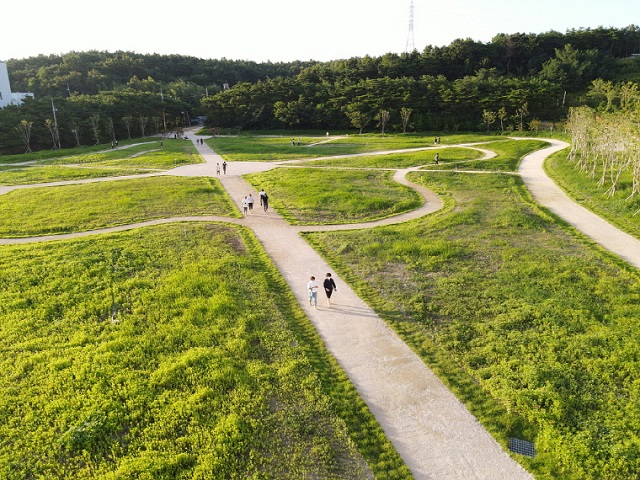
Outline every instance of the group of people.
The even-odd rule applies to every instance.
[[[311,276],[309,281],[307,285],[309,306],[313,306],[317,310],[317,294],[319,287],[318,283],[316,281],[315,276]],[[332,277],[331,273],[327,273],[325,278],[323,282],[323,286],[327,299],[327,303],[330,308],[331,306],[331,297],[334,291],[338,291],[335,282]]]
[[[251,193],[247,196],[245,196],[242,202],[243,214],[245,217],[253,211],[254,202],[254,198]],[[262,189],[259,193],[259,197],[260,205],[266,213],[268,209],[268,196],[266,192]],[[226,171],[226,163],[223,163],[223,167]]]
[[[196,143],[199,145],[203,145],[204,141],[203,139],[199,138],[200,139],[196,139]]]
[[[226,173],[227,164],[226,161],[223,161],[222,166],[222,168],[223,174],[227,174]],[[216,172],[217,176],[220,176],[220,163],[216,163]]]

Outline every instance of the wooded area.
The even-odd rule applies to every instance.
[[[0,153],[21,153],[25,151],[93,144],[181,129],[198,117],[207,116],[209,126],[230,129],[318,129],[370,131],[503,131],[551,128],[566,118],[569,106],[598,106],[598,98],[586,95],[593,81],[640,84],[640,58],[631,58],[632,53],[640,53],[640,27],[632,25],[624,29],[605,28],[570,30],[563,34],[553,31],[540,34],[498,34],[488,44],[461,38],[444,47],[427,46],[420,52],[359,57],[323,62],[259,63],[224,59],[211,60],[175,55],[144,55],[131,52],[75,52],[7,61],[13,90],[33,92],[35,97],[19,107],[11,106],[0,110]],[[25,127],[29,127],[28,144],[24,139]]]

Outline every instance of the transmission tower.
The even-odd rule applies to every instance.
[[[415,50],[414,33],[414,28],[413,30],[414,22],[414,4],[413,0],[411,0],[409,14],[409,25],[407,38],[406,45],[406,53],[412,52]]]

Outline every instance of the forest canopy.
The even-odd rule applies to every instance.
[[[20,153],[28,149],[16,128],[24,121],[31,125],[28,147],[35,150],[78,145],[177,130],[189,125],[194,119],[206,117],[209,127],[241,129],[316,129],[380,131],[380,118],[385,118],[386,131],[521,130],[543,128],[565,120],[570,106],[590,105],[587,93],[593,81],[640,83],[640,58],[631,56],[640,52],[640,27],[632,25],[623,29],[608,28],[582,29],[560,32],[499,34],[486,43],[461,38],[444,47],[427,46],[422,50],[399,54],[389,53],[379,57],[366,56],[322,62],[258,63],[244,60],[206,59],[186,56],[93,51],[7,60],[12,90],[35,93],[21,107],[11,106],[0,110],[0,153]],[[46,124],[54,122],[59,142]]]

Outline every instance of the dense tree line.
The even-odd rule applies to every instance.
[[[381,128],[380,115],[388,115],[389,127],[395,131],[404,131],[402,110],[411,109],[408,125],[411,130],[479,130],[485,127],[485,115],[501,120],[501,126],[491,126],[497,130],[504,129],[523,128],[519,121],[528,125],[533,118],[558,118],[565,111],[561,107],[563,92],[561,86],[545,80],[502,77],[490,71],[481,71],[476,75],[450,81],[443,76],[424,76],[418,79],[408,78],[380,78],[361,80],[352,84],[321,84],[281,78],[237,85],[232,89],[202,100],[208,114],[220,126],[256,129],[265,128],[307,128],[316,129]]]
[[[584,103],[587,89],[594,80],[612,81],[622,79],[640,80],[640,59],[628,60],[631,53],[640,52],[640,28],[632,26],[625,29],[585,29],[559,33],[498,35],[487,45],[462,38],[445,47],[426,47],[422,52],[347,59],[315,64],[304,69],[293,78],[282,77],[242,83],[203,100],[208,116],[219,126],[242,128],[352,128],[384,128],[379,116],[384,113],[392,130],[405,131],[407,127],[417,130],[495,130],[537,128],[565,118],[569,106]],[[411,110],[409,121],[403,113]]]
[[[13,90],[34,92],[36,98],[19,107],[0,109],[0,152],[17,154],[26,146],[17,133],[17,127],[23,120],[32,125],[30,140],[34,149],[92,143],[100,136],[120,138],[145,131],[145,119],[158,130],[172,130],[186,126],[194,116],[208,115],[212,127],[264,129],[268,128],[375,129],[391,131],[424,130],[495,130],[535,128],[565,118],[568,107],[587,102],[586,91],[593,81],[640,81],[640,59],[629,59],[630,53],[640,53],[640,27],[632,26],[622,29],[604,28],[571,30],[563,34],[552,31],[541,34],[500,34],[487,43],[461,38],[444,47],[427,46],[420,52],[359,57],[323,62],[260,63],[222,59],[209,60],[177,55],[146,55],[129,52],[74,52],[7,61]],[[59,141],[51,130],[51,122],[57,124]],[[59,115],[54,119],[52,101]]]
[[[225,83],[234,84],[240,81],[254,82],[268,77],[287,76],[294,75],[314,62],[262,63],[240,60],[206,60],[194,57],[177,55],[142,54],[120,51],[113,53],[101,51],[71,52],[61,55],[42,55],[21,60],[13,59],[7,61],[13,91],[31,91],[38,97],[49,95],[56,96],[79,94],[93,95],[106,90],[116,90],[129,88],[157,92],[164,87],[166,94],[171,94],[174,88],[180,89],[180,84],[194,84],[203,95],[206,89],[213,93],[222,89]]]
[[[448,46],[438,47],[426,46],[422,52],[414,51],[408,55],[388,54],[378,57],[366,57],[326,62],[300,61],[285,63],[258,63],[244,60],[210,59],[176,55],[142,54],[121,51],[113,53],[97,51],[71,52],[61,55],[42,55],[25,59],[11,59],[7,61],[14,91],[31,91],[38,97],[48,95],[57,96],[71,93],[95,94],[101,91],[124,88],[131,82],[151,80],[155,87],[179,81],[191,83],[215,93],[225,82],[232,86],[239,82],[254,83],[268,78],[283,77],[291,78],[306,70],[305,79],[333,82],[339,78],[353,83],[368,78],[394,78],[444,75],[449,80],[475,74],[480,69],[495,69],[498,75],[526,76],[539,74],[546,68],[546,75],[553,75],[554,64],[544,66],[555,54],[557,49],[563,49],[568,45],[581,52],[592,52],[594,59],[600,61],[598,75],[606,76],[609,64],[603,60],[628,57],[633,53],[640,53],[640,27],[632,25],[624,29],[604,28],[570,30],[563,34],[555,31],[539,34],[498,34],[488,43],[477,42],[470,39],[457,39]]]

